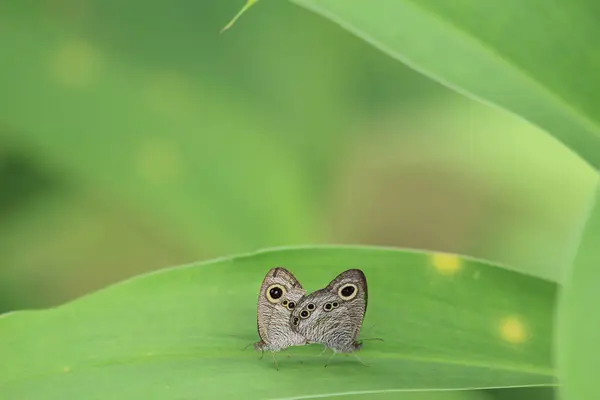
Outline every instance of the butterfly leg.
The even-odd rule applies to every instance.
[[[275,357],[274,352],[271,352],[272,357],[277,370],[278,372],[279,370],[278,364]]]
[[[333,353],[331,357],[328,360],[324,367],[327,367],[332,359],[337,353],[333,348]]]
[[[293,358],[295,357],[291,354],[289,354],[287,353],[288,349],[287,348],[281,351],[285,351],[287,356],[287,358]],[[303,364],[303,361],[301,360],[299,360],[300,364]]]
[[[262,359],[264,356],[264,350],[261,350],[261,358],[260,356],[259,360],[263,360]]]
[[[353,354],[360,363],[368,367],[371,367],[371,365],[365,363],[359,358],[357,354],[353,353]]]
[[[325,345],[324,344],[322,352],[319,354],[319,357],[323,355],[327,351],[328,347]]]

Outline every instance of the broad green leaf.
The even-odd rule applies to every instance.
[[[554,380],[550,353],[553,305],[556,292],[555,284],[478,261],[449,255],[371,248],[339,247],[307,247],[270,250],[166,270],[132,279],[51,310],[18,312],[0,317],[0,398],[16,399],[87,398],[97,392],[110,399],[217,398],[286,398],[366,391],[372,393],[398,390],[472,388],[541,385],[551,385]],[[277,354],[280,371],[275,370],[269,353],[260,361],[257,353],[242,348],[258,339],[256,331],[256,295],[267,269],[281,265],[291,269],[309,292],[321,288],[346,268],[362,268],[369,282],[369,305],[361,338],[381,337],[384,341],[366,341],[359,357],[371,367],[360,364],[354,357],[338,355],[327,368],[323,368],[328,356],[319,356],[322,346],[308,346]]]
[[[600,54],[597,50],[597,39],[600,35],[599,2],[590,0],[560,1],[556,0],[506,1],[458,0],[291,0],[334,21],[375,46],[412,67],[458,91],[505,108],[542,127],[597,169],[600,165],[600,116],[596,110],[600,100],[600,80],[595,78],[600,67]]]
[[[600,336],[600,320],[597,316],[596,308],[600,301],[600,270],[599,265],[600,221],[600,185],[597,191],[596,201],[587,223],[571,275],[567,280],[567,284],[560,296],[558,334],[558,369],[561,380],[561,390],[564,400],[584,400],[600,398],[600,384],[598,386],[597,367],[600,363],[600,354],[597,350]]]

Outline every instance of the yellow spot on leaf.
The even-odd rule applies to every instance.
[[[63,373],[64,371],[65,373],[70,371],[70,368],[68,367],[64,367],[63,369]]]
[[[153,184],[160,185],[171,183],[180,176],[182,170],[181,165],[180,155],[177,149],[172,143],[165,141],[154,139],[143,144],[137,153],[136,162],[136,166],[139,173],[149,182]]]
[[[226,26],[222,28],[221,33],[222,33],[230,28],[237,20],[244,13],[252,6],[259,1],[257,0],[247,0],[247,1],[240,11],[236,14],[233,18]]]
[[[461,258],[457,256],[452,254],[442,253],[434,253],[432,256],[432,263],[438,272],[444,275],[452,275],[456,273],[460,270],[462,266],[462,262]]]
[[[516,344],[524,342],[527,338],[527,332],[524,324],[521,319],[515,316],[511,316],[503,319],[500,326],[500,333],[502,338],[506,341],[510,343]]]
[[[55,51],[50,62],[50,71],[52,76],[55,81],[62,85],[79,89],[88,87],[97,80],[100,72],[102,62],[101,57],[97,49],[87,41],[80,39],[73,39],[64,43]]]

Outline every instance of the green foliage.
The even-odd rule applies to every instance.
[[[457,1],[449,0],[395,1],[291,0],[327,17],[400,60],[462,92],[503,107],[544,128],[597,170],[600,166],[600,119],[596,107],[600,102],[600,80],[594,79],[600,66],[595,38],[600,36],[598,20],[598,3],[590,0],[578,0],[570,2],[546,1],[523,2],[518,0],[499,2],[471,0]],[[566,399],[582,400],[600,397],[600,390],[594,372],[600,357],[595,349],[600,330],[600,320],[589,313],[589,307],[600,300],[596,283],[599,276],[597,265],[600,255],[598,240],[600,233],[600,204],[596,203],[586,228],[571,278],[567,286],[560,314],[561,338],[558,349]],[[571,239],[573,248],[577,248],[580,235],[576,233]]]
[[[600,281],[600,271],[598,264],[600,248],[600,198],[597,195],[595,204],[588,221],[574,265],[573,272],[569,283],[562,293],[560,309],[558,348],[559,373],[562,379],[561,398],[568,400],[583,400],[600,398],[600,388],[595,370],[600,361],[600,355],[597,350],[600,333],[600,319],[594,309],[595,305],[600,304],[600,291],[598,285]],[[597,194],[600,194],[600,186]]]
[[[265,1],[228,34],[218,35],[223,22],[242,1],[168,3],[143,1],[89,0],[70,11],[60,6],[50,12],[43,2],[8,1],[5,13],[0,13],[0,46],[11,63],[3,63],[0,78],[0,120],[11,129],[0,131],[0,141],[10,147],[13,143],[47,169],[89,191],[61,204],[51,217],[57,221],[72,220],[71,210],[93,202],[92,213],[117,210],[104,218],[142,227],[146,236],[160,237],[177,254],[167,257],[147,251],[133,261],[126,255],[128,268],[138,271],[274,246],[308,243],[371,243],[449,250],[502,262],[514,268],[558,281],[566,255],[565,237],[577,226],[580,200],[590,192],[590,171],[556,143],[545,138],[537,129],[499,111],[460,97],[374,50],[332,24],[287,2]],[[58,236],[66,243],[61,253],[54,224],[44,225],[32,214],[18,244],[12,239],[0,253],[11,272],[0,271],[0,280],[11,286],[38,278],[25,253],[53,247],[64,256],[42,263],[58,265],[51,273],[61,300],[105,284],[110,279],[66,293],[58,279],[63,265],[86,276],[125,278],[124,269],[108,257],[99,274],[85,272],[89,250],[76,248],[68,234]],[[110,234],[119,244],[101,243],[108,254],[121,245],[135,247],[120,229]],[[88,231],[104,230],[99,218],[84,218]],[[20,307],[47,305],[33,296],[14,304]],[[407,214],[426,231],[421,237],[405,222]],[[4,224],[0,224],[0,235],[17,236]],[[531,145],[547,156],[526,153]],[[69,275],[79,285],[92,280]],[[542,208],[536,202],[541,197],[549,199]],[[41,200],[39,215],[49,209]],[[161,248],[155,240],[145,246]],[[411,188],[416,183],[429,193]],[[440,218],[450,222],[435,226]]]
[[[355,248],[306,248],[265,252],[172,269],[130,280],[55,309],[14,313],[0,318],[0,398],[149,398],[214,397],[279,398],[347,393],[395,397],[415,399],[484,398],[488,393],[406,393],[412,389],[478,388],[496,386],[552,385],[555,371],[550,354],[556,284],[512,271],[526,269],[517,264],[505,269],[466,259],[459,268],[448,259],[435,267],[430,254]],[[321,42],[328,31],[321,26],[301,34],[312,38],[311,51],[294,53],[299,59],[308,55],[344,60],[311,68],[298,60],[285,63],[270,46],[251,46],[240,39],[232,65],[244,67],[226,75],[236,89],[224,90],[213,82],[221,66],[196,50],[217,45],[189,27],[203,27],[188,10],[165,13],[160,3],[107,1],[94,3],[95,21],[52,21],[52,17],[37,18],[35,5],[9,1],[1,18],[4,58],[0,118],[17,131],[7,134],[8,142],[40,149],[87,184],[99,185],[127,198],[140,212],[179,227],[188,243],[203,243],[212,251],[320,240],[323,229],[316,193],[335,179],[311,180],[328,160],[323,154],[342,153],[353,136],[345,131],[356,122],[340,111],[363,107],[350,101],[346,89],[359,73],[339,66],[358,63],[362,56],[347,60],[336,42]],[[404,63],[462,93],[499,106],[543,128],[596,169],[600,166],[599,129],[600,80],[594,79],[600,66],[596,43],[600,34],[595,1],[367,0],[291,0],[334,21]],[[256,339],[254,301],[260,279],[268,268],[281,263],[291,268],[308,288],[314,290],[343,269],[360,266],[369,275],[372,297],[363,332],[365,337],[382,336],[386,342],[368,342],[360,356],[372,369],[340,356],[330,369],[321,368],[326,359],[314,345],[279,355],[281,370],[276,373],[268,357],[262,360],[242,347]],[[559,365],[566,400],[600,398],[593,371],[600,361],[594,346],[600,327],[590,308],[599,301],[596,291],[600,205],[596,204],[560,308]],[[294,26],[274,34],[265,17],[258,35],[275,37],[288,48],[296,49]],[[128,31],[130,23],[117,23],[122,14],[138,19],[141,3],[147,18]],[[534,273],[560,281],[567,271],[541,268]],[[264,82],[240,77],[241,71],[266,70]],[[237,57],[246,51],[267,62],[251,64]],[[512,234],[521,253],[534,242]],[[245,85],[247,101],[232,101],[232,93]],[[562,249],[578,247],[579,235],[571,233]],[[388,81],[386,89],[408,91],[408,79],[399,87]],[[282,69],[295,79],[270,80]],[[255,2],[249,0],[225,30]],[[256,103],[257,92],[270,102]],[[450,144],[434,141],[447,153]],[[164,32],[180,32],[175,41]],[[284,80],[285,90],[271,89]],[[217,32],[219,27],[207,25],[205,31]],[[294,100],[280,101],[284,91]],[[530,144],[524,137],[514,148]],[[583,225],[574,215],[573,227]],[[162,65],[165,58],[177,68]]]
[[[592,0],[558,1],[527,1],[515,0],[501,1],[461,0],[355,0],[291,0],[331,19],[382,50],[423,73],[461,92],[505,108],[542,127],[569,147],[595,168],[600,167],[600,117],[597,112],[597,106],[600,102],[600,81],[590,78],[597,75],[600,59],[596,51],[600,28],[597,22],[598,3]]]
[[[364,391],[381,392],[414,389],[443,389],[533,385],[551,385],[553,381],[550,349],[553,305],[556,289],[554,284],[475,260],[447,255],[370,248],[322,247],[278,249],[169,269],[124,282],[51,310],[19,312],[0,317],[0,354],[0,390],[3,398],[33,399],[62,397],[83,398],[96,395],[110,399],[210,397],[234,398],[280,398]],[[363,366],[351,356],[338,355],[327,369],[323,368],[328,356],[319,356],[321,346],[296,348],[277,354],[280,370],[276,371],[268,353],[261,361],[252,350],[241,351],[243,347],[257,340],[255,298],[265,271],[278,264],[289,267],[308,290],[317,290],[345,268],[363,268],[369,280],[369,306],[363,328],[363,338],[381,337],[385,342],[366,341],[359,357],[372,367]]]

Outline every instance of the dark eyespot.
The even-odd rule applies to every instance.
[[[293,323],[296,327],[299,323],[299,319],[298,317],[294,317],[293,319]]]
[[[349,283],[339,288],[338,295],[344,300],[350,300],[354,298],[358,293],[358,288],[355,284]]]
[[[324,305],[324,309],[327,311],[330,311],[332,309],[332,305],[331,303],[327,303]]]
[[[289,302],[287,306],[289,307],[287,308],[291,310],[295,308],[295,303],[293,302]]]
[[[307,306],[307,308],[310,312],[311,311],[315,309],[315,305],[313,303],[309,303]]]
[[[285,299],[282,303],[283,306],[288,306],[288,301],[286,300]]]
[[[273,288],[269,291],[271,298],[276,299],[280,298],[281,297],[283,293],[281,289],[279,288]]]
[[[300,314],[301,317],[303,318],[307,318],[309,316],[309,312],[305,310],[303,310]]]
[[[337,302],[333,302],[332,304],[333,308],[337,308],[339,305],[339,303]]]
[[[268,301],[272,303],[277,303],[279,299],[283,296],[286,290],[285,289],[282,285],[278,284],[274,284],[267,288],[266,295]]]

